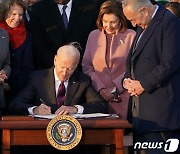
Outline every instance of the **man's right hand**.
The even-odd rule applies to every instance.
[[[144,92],[144,88],[141,86],[140,81],[136,80],[133,80],[129,78],[125,78],[127,79],[124,79],[123,83],[123,87],[128,90],[128,93],[132,96],[136,96],[137,97],[143,93]]]
[[[42,104],[39,106],[34,108],[33,110],[34,114],[41,115],[50,115],[51,113],[51,108],[48,106],[44,104]]]

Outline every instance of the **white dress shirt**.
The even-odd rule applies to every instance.
[[[54,70],[55,85],[55,89],[56,95],[57,96],[59,86],[61,83],[61,82],[57,76],[55,69]],[[77,112],[78,114],[82,114],[84,110],[84,107],[80,105],[74,105],[77,109],[78,111]],[[38,106],[34,106],[29,108],[28,109],[30,115],[34,115],[33,109]],[[64,81],[64,85],[67,92],[68,83],[68,80],[66,81]]]
[[[68,20],[69,21],[71,11],[72,5],[72,0],[71,0],[66,4],[67,8],[65,10]],[[61,14],[62,16],[63,10],[64,9],[62,9],[64,5],[60,4],[58,4],[58,7]]]

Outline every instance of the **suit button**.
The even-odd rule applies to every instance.
[[[148,57],[144,59],[146,60],[145,61],[149,62],[150,60],[150,58]]]
[[[146,62],[150,61],[150,59],[148,56],[146,59],[145,57],[145,61],[148,61]]]
[[[157,88],[160,88],[161,84],[159,84],[158,83]]]

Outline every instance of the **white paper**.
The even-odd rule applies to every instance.
[[[110,114],[97,113],[94,113],[90,114],[73,114],[69,115],[71,116],[78,119],[81,118],[89,118],[104,117],[108,117],[112,115]],[[52,114],[50,115],[34,115],[34,117],[39,118],[52,119],[58,115]]]
[[[109,114],[97,113],[93,113],[91,114],[74,114],[70,115],[73,116],[75,118],[90,118],[103,117],[108,117],[111,115]]]
[[[52,114],[50,115],[32,115],[37,118],[52,119],[58,115]]]

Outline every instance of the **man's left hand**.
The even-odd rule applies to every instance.
[[[137,97],[143,93],[144,92],[144,88],[141,86],[140,81],[136,80],[133,80],[129,78],[125,80],[127,81],[125,85],[126,87],[126,88],[131,96],[137,96]]]
[[[138,80],[131,80],[131,88],[134,90],[129,93],[132,95],[139,96],[140,95],[144,92],[144,88],[143,88]]]
[[[77,113],[78,109],[74,106],[66,106],[62,105],[61,107],[56,110],[55,114],[60,115],[74,114]]]

